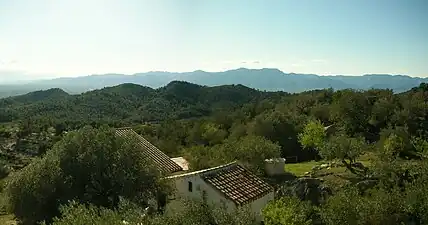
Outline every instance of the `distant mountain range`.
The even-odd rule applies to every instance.
[[[173,72],[156,72],[138,73],[133,75],[115,74],[94,75],[72,78],[60,78],[49,80],[42,80],[30,82],[23,85],[0,85],[0,97],[15,96],[39,90],[44,90],[52,88],[59,88],[71,94],[76,94],[96,89],[113,86],[125,83],[132,83],[154,88],[162,87],[173,81],[185,81],[201,85],[212,86],[237,84],[241,84],[256,89],[270,91],[283,91],[292,93],[301,92],[309,90],[331,88],[337,90],[350,88],[365,90],[374,88],[381,89],[391,89],[395,92],[403,92],[417,86],[421,83],[428,83],[428,78],[422,78],[399,75],[371,74],[360,76],[323,76],[312,74],[305,74],[285,73],[277,69],[252,69],[240,68],[221,72],[208,72],[200,70],[192,72],[177,73]]]

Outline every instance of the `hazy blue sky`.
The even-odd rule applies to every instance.
[[[5,80],[5,74],[14,74],[13,78],[36,78],[58,76],[74,76],[99,73],[125,73],[129,74],[154,70],[179,71],[191,71],[199,69],[217,71],[241,67],[255,68],[266,67],[276,67],[286,72],[328,74],[347,74],[358,75],[368,73],[404,74],[424,77],[428,76],[428,0],[246,0],[58,0],[0,0],[0,74]]]

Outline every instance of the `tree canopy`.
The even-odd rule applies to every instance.
[[[59,142],[42,158],[36,160],[26,167],[10,180],[6,190],[11,211],[23,221],[35,222],[45,220],[49,220],[54,216],[58,215],[58,205],[65,204],[72,199],[82,203],[88,203],[112,209],[118,205],[120,196],[142,204],[150,198],[156,196],[158,192],[164,191],[160,182],[156,171],[152,168],[150,163],[139,149],[135,142],[126,141],[116,136],[113,130],[106,128],[95,129],[90,127],[85,127],[78,131],[70,132]]]

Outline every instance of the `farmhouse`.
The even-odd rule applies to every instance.
[[[181,157],[171,159],[164,153],[130,128],[121,128],[116,130],[116,134],[129,140],[138,140],[138,144],[141,148],[154,163],[166,179],[171,179],[173,184],[175,184],[175,189],[174,196],[167,197],[171,200],[166,204],[173,203],[175,199],[183,198],[200,199],[208,203],[220,205],[226,207],[229,212],[232,212],[239,207],[246,206],[254,213],[258,221],[262,221],[261,211],[269,201],[274,200],[274,188],[266,182],[246,169],[237,162],[234,162],[216,167],[203,170],[184,173],[188,168],[188,163]],[[272,166],[269,162],[266,169],[274,171],[276,168]]]
[[[236,162],[212,168],[178,175],[169,176],[168,179],[172,179],[176,187],[176,195],[180,196],[184,196],[188,198],[202,198],[205,202],[226,207],[229,213],[241,206],[249,206],[249,208],[255,215],[258,220],[261,221],[261,211],[268,202],[274,199],[274,192],[273,187],[247,170]]]

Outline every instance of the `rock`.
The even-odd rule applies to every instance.
[[[365,181],[361,181],[356,184],[356,186],[360,191],[364,191],[368,189],[373,188],[376,184],[377,186],[378,181],[376,180],[363,180]]]
[[[319,204],[325,200],[327,196],[331,194],[331,190],[323,185],[321,180],[319,179],[307,177],[304,177],[293,180],[287,181],[281,186],[277,192],[277,196],[285,196],[283,195],[291,196],[295,196],[302,200],[306,201],[310,201],[314,204]]]
[[[321,164],[319,167],[319,169],[324,169],[330,166],[328,165],[330,164]]]
[[[365,167],[362,163],[358,162],[356,162],[352,164],[352,166],[360,169],[365,169]]]

